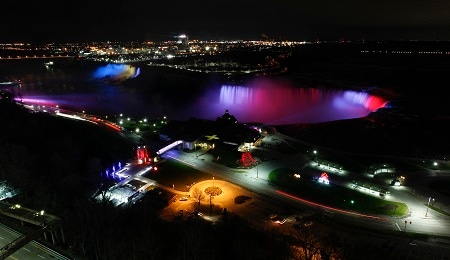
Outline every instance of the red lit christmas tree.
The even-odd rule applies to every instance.
[[[251,154],[248,150],[247,152],[243,152],[241,156],[241,163],[243,167],[250,167],[256,164],[256,160]]]

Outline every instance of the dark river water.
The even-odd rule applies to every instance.
[[[259,122],[272,125],[303,123],[313,123],[363,117],[387,104],[387,100],[364,92],[298,86],[286,78],[251,77],[236,84],[218,75],[178,70],[162,67],[152,67],[144,63],[128,65],[115,65],[73,60],[69,58],[56,58],[54,65],[44,66],[48,59],[6,60],[0,61],[0,74],[6,80],[18,80],[22,81],[20,92],[25,103],[34,103],[42,106],[49,105],[90,114],[107,115],[123,114],[124,116],[143,117],[155,117],[166,116],[170,119],[185,120],[191,117],[214,120],[227,110],[241,122]]]

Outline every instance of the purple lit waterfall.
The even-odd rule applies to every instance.
[[[195,106],[193,113],[202,118],[214,120],[218,116],[222,115],[226,109],[239,120],[238,121],[242,123],[249,122],[259,122],[272,125],[277,125],[301,123],[314,123],[346,119],[363,117],[386,105],[386,101],[381,98],[362,92],[343,90],[322,89],[310,88],[295,88],[281,82],[269,81],[259,81],[247,86],[233,86],[227,85],[221,86],[219,91],[205,95]]]

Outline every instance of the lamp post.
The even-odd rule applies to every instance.
[[[316,160],[316,164],[318,167],[319,164],[317,158],[317,150],[315,150],[313,151],[314,157],[315,162]]]
[[[258,173],[258,166],[259,162],[257,159],[256,164],[256,177],[259,178]]]
[[[45,227],[46,223],[44,214],[45,212],[43,209],[42,211],[41,209],[40,214],[42,218],[42,223]]]
[[[430,196],[428,200],[427,207],[425,217],[427,217],[427,215],[430,203],[431,199],[431,198]]]
[[[213,174],[213,189],[214,187],[214,182],[215,176]]]

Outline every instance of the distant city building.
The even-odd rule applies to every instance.
[[[188,52],[189,50],[189,39],[187,35],[184,34],[176,36],[178,39],[177,43],[178,51],[179,52]]]

